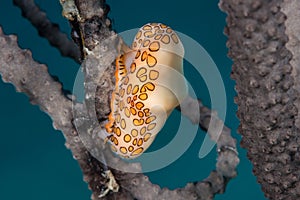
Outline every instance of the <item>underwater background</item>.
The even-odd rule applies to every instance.
[[[63,135],[58,131],[53,130],[51,119],[37,107],[30,104],[27,96],[16,92],[14,87],[10,84],[5,84],[0,80],[0,137],[0,200],[15,200],[19,199],[42,200],[58,199],[89,200],[91,193],[83,179],[78,163],[73,159],[70,151],[65,148]],[[229,182],[224,194],[215,196],[215,200],[235,200],[239,199],[248,200],[265,200],[264,196],[252,173],[252,166],[246,156],[246,151],[239,146],[240,136],[237,132],[238,120],[235,114],[237,107],[233,101],[235,95],[234,82],[230,79],[231,61],[227,56],[226,37],[223,33],[226,15],[218,9],[218,0],[196,1],[190,0],[175,2],[171,0],[133,1],[108,0],[111,9],[109,16],[112,20],[114,29],[119,32],[134,28],[138,28],[149,22],[163,22],[174,29],[191,37],[204,47],[218,67],[224,82],[227,98],[227,111],[225,123],[232,131],[232,136],[238,140],[238,147],[240,162],[238,169],[238,176]],[[20,9],[14,6],[11,1],[2,0],[0,4],[0,24],[6,34],[17,34],[20,47],[32,50],[34,60],[47,64],[52,75],[58,76],[63,85],[64,89],[72,91],[75,78],[80,66],[70,59],[62,57],[58,51],[49,45],[48,41],[40,37],[34,27],[25,19],[21,15]],[[160,170],[147,173],[152,183],[172,189],[185,186],[187,182],[199,181],[207,177],[215,167],[217,154],[215,148],[203,159],[198,159],[198,154],[201,143],[205,136],[204,131],[198,131],[196,139],[182,157],[170,165]],[[61,16],[61,8],[58,0],[54,1],[36,0],[35,2],[46,12],[51,21],[59,24],[62,31],[69,35],[70,29],[67,20]],[[199,74],[195,73],[191,67],[185,67],[185,73],[189,82],[193,85],[198,97],[203,101],[204,105],[210,106],[210,99],[207,87]],[[175,134],[178,127],[174,121],[178,120],[179,113],[175,111],[168,120],[163,130],[158,136],[150,150],[158,149],[169,142]]]

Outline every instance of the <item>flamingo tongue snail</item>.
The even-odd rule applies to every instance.
[[[169,27],[160,23],[148,23],[139,29],[132,44],[131,49],[123,54],[119,55],[116,61],[116,84],[115,89],[112,94],[111,105],[111,112],[109,116],[109,120],[105,127],[107,131],[110,135],[107,137],[113,151],[120,156],[124,158],[135,158],[142,154],[151,144],[163,126],[167,118],[175,107],[187,96],[187,87],[185,81],[177,76],[172,76],[172,74],[183,74],[183,59],[184,51],[183,46],[176,33]]]

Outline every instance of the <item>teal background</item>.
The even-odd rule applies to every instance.
[[[70,151],[65,148],[63,134],[53,129],[50,118],[36,106],[31,105],[24,94],[16,93],[14,86],[0,82],[0,123],[1,127],[0,136],[0,199],[7,200],[28,199],[32,200],[65,199],[80,200],[89,199],[91,194],[82,178],[81,172],[77,163],[72,157]],[[111,6],[110,17],[113,21],[113,28],[118,32],[139,27],[148,22],[162,22],[191,37],[203,46],[218,66],[223,78],[226,89],[228,106],[227,108],[226,125],[232,129],[233,136],[239,141],[241,136],[237,134],[238,120],[235,115],[237,107],[233,102],[235,94],[233,81],[229,78],[231,62],[227,57],[226,38],[223,33],[226,15],[218,9],[218,0],[202,1],[185,0],[175,4],[172,0],[157,1],[141,1],[133,0],[129,1],[111,0],[106,2]],[[63,83],[65,89],[72,90],[73,83],[79,66],[70,59],[61,57],[59,52],[48,44],[46,40],[38,36],[37,32],[27,20],[22,17],[19,8],[13,6],[11,1],[3,0],[0,4],[0,24],[6,34],[17,34],[20,47],[31,49],[35,60],[48,65],[50,73],[58,76]],[[187,182],[201,180],[206,177],[215,166],[216,153],[215,149],[208,156],[201,160],[197,157],[201,142],[205,134],[200,130],[198,136],[186,153],[173,164],[161,170],[149,173],[148,174],[152,182],[171,189],[179,187],[184,187]],[[238,168],[238,176],[230,182],[224,194],[215,196],[217,200],[235,200],[243,198],[243,200],[261,200],[265,199],[252,173],[252,166],[246,157],[246,151],[238,146],[240,161]],[[68,22],[61,16],[61,9],[58,1],[49,1],[38,0],[37,2],[42,9],[46,11],[49,18],[60,25],[63,32],[70,33]],[[205,105],[210,105],[209,95],[201,77],[191,70],[185,72],[188,79],[195,87],[198,97],[202,99]],[[163,131],[170,134],[160,134],[152,149],[158,148],[172,139],[177,127],[173,126],[178,119],[178,114],[174,113],[169,120]]]

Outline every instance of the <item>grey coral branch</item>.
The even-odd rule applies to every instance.
[[[99,163],[94,161],[95,160],[86,149],[80,139],[75,128],[72,123],[73,116],[72,111],[72,102],[62,94],[61,84],[53,80],[49,74],[46,65],[40,64],[34,61],[29,50],[23,50],[18,47],[16,36],[7,36],[3,34],[2,29],[0,29],[0,53],[1,57],[0,62],[0,73],[4,82],[12,83],[18,92],[25,93],[29,98],[31,103],[37,105],[52,118],[54,129],[62,131],[66,140],[65,146],[71,150],[74,157],[79,163],[82,170],[84,178],[87,182],[89,177],[93,177],[97,182],[97,184],[105,183],[106,179],[100,174],[103,172],[99,167]]]
[[[77,62],[79,63],[81,58],[79,47],[72,41],[67,37],[67,35],[61,32],[58,25],[53,23],[49,20],[44,12],[40,10],[40,8],[35,4],[34,0],[13,0],[14,4],[20,8],[22,12],[22,15],[29,20],[32,24],[34,26],[37,28],[39,35],[46,38],[52,46],[56,47],[61,53],[64,56],[69,57],[73,59]]]
[[[198,100],[188,97],[182,103],[180,108],[178,108],[184,116],[188,117],[192,122],[199,125],[203,130],[207,131],[211,139],[216,142],[219,154],[217,162],[217,171],[224,177],[228,180],[236,176],[236,168],[239,162],[238,153],[236,149],[236,140],[232,138],[230,129],[224,125],[224,122],[218,118],[217,113],[212,111],[208,108],[204,106],[200,100]],[[212,125],[218,127],[222,126],[221,133],[209,129],[210,122],[212,122]],[[199,106],[200,113],[200,117],[198,120],[198,116],[195,112]],[[225,190],[226,184],[222,186]]]
[[[237,99],[238,108],[237,115],[240,120],[239,132],[243,135],[241,145],[248,150],[248,156],[253,165],[253,171],[267,198],[277,200],[281,199],[296,200],[300,198],[300,140],[299,117],[300,110],[299,69],[300,64],[299,55],[300,49],[299,36],[300,26],[299,22],[300,18],[299,12],[300,4],[299,0],[248,0],[244,1],[230,0],[221,0],[220,7],[228,14],[225,32],[228,36],[229,55],[234,62],[232,69],[232,78],[236,80]]]
[[[300,19],[300,2],[296,0],[285,0],[283,3],[281,11],[287,16],[287,18],[285,22],[286,30],[285,32],[289,39],[289,40],[286,45],[286,48],[291,52],[293,56],[291,60],[290,61],[291,66],[293,67],[292,74],[295,78],[294,79],[295,83],[294,88],[300,95],[300,24],[298,23]],[[298,114],[296,118],[295,124],[299,130],[300,128],[300,98],[298,98],[295,102],[296,107],[297,106],[298,110]]]

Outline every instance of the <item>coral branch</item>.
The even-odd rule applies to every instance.
[[[72,41],[68,39],[67,35],[61,32],[58,25],[51,22],[47,17],[45,13],[40,10],[38,6],[35,5],[34,0],[13,0],[14,4],[19,7],[22,11],[22,15],[29,20],[32,24],[34,26],[37,28],[39,35],[46,38],[52,46],[56,47],[61,53],[64,56],[69,57],[73,59],[77,62],[80,62],[80,52],[78,46]]]
[[[290,62],[290,64],[293,68],[292,73],[295,82],[294,89],[297,90],[298,94],[300,94],[300,26],[299,22],[300,18],[300,2],[296,0],[285,0],[282,6],[282,10],[283,12],[287,17],[286,21],[285,22],[286,30],[285,32],[289,39],[286,45],[287,49],[291,52],[293,56]],[[300,98],[298,98],[295,102],[296,107],[297,106],[298,110],[298,114],[296,118],[295,124],[299,130],[300,128]]]
[[[48,113],[52,120],[54,128],[62,131],[66,140],[66,147],[71,149],[74,158],[78,161],[83,172],[83,178],[93,177],[96,181],[98,185],[107,181],[101,174],[103,172],[99,167],[99,163],[93,161],[95,160],[86,149],[80,139],[72,123],[73,116],[72,115],[72,102],[63,95],[61,88],[61,84],[53,80],[49,74],[45,65],[39,64],[32,59],[31,54],[29,50],[22,50],[18,47],[16,36],[5,36],[0,27],[0,53],[1,57],[0,62],[0,71],[3,81],[13,84],[17,91],[25,93],[29,97],[31,104],[37,104],[44,112]]]
[[[230,0],[221,0],[220,7],[228,14],[225,32],[228,36],[229,55],[234,62],[232,69],[232,78],[236,80],[236,88],[238,95],[236,99],[238,106],[237,116],[240,120],[239,132],[243,135],[241,145],[248,150],[248,156],[253,164],[253,171],[267,198],[276,200],[283,199],[295,200],[300,198],[300,184],[299,180],[300,168],[300,146],[299,113],[300,108],[299,69],[300,64],[299,55],[300,49],[299,36],[300,26],[299,22],[300,18],[299,12],[300,4],[299,0],[248,0],[244,1]]]
[[[216,142],[219,154],[218,159],[217,166],[217,170],[222,176],[227,178],[228,180],[236,176],[236,168],[239,162],[238,155],[236,148],[236,140],[231,137],[231,130],[227,127],[224,124],[218,117],[216,113],[212,111],[208,108],[203,105],[200,100],[198,100],[188,97],[182,103],[180,108],[178,107],[177,109],[181,110],[182,114],[190,119],[193,123],[198,124],[203,130],[207,131],[211,139]],[[223,127],[220,134],[216,131],[212,131],[208,127],[212,121],[212,126],[220,127],[221,126]],[[198,119],[198,113],[195,113],[195,111],[198,111],[197,107],[199,107],[200,113],[200,119]],[[222,185],[223,189],[225,189],[226,185]]]

